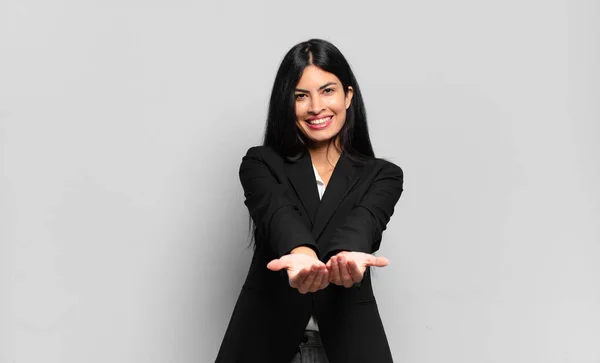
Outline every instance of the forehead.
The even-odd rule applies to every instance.
[[[303,88],[317,88],[327,83],[332,82],[336,83],[341,84],[337,76],[318,67],[313,65],[310,65],[305,68],[299,81],[296,87]]]

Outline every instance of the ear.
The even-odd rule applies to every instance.
[[[350,107],[352,98],[354,92],[352,87],[350,86],[349,85],[346,93],[345,96],[345,104],[347,110]]]

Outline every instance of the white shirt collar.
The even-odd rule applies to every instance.
[[[321,178],[315,166],[313,164],[314,175],[315,173],[315,178],[318,184],[319,183],[324,185],[325,184]]]

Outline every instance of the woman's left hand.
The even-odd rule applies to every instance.
[[[379,257],[369,254],[360,252],[342,251],[330,258],[326,265],[329,271],[329,282],[338,285],[348,288],[359,282],[363,279],[367,266],[384,267],[389,264],[389,260],[384,257]]]

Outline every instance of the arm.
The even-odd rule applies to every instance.
[[[358,204],[353,208],[340,226],[336,230],[325,256],[330,257],[327,263],[330,281],[335,284],[350,287],[362,280],[367,266],[385,267],[389,262],[385,257],[373,257],[372,253],[379,249],[383,233],[394,211],[395,206],[403,190],[403,171],[397,166],[389,162],[380,171],[367,192]]]
[[[285,186],[278,181],[264,161],[261,151],[261,147],[254,147],[249,149],[243,158],[239,171],[240,180],[244,191],[245,203],[256,226],[258,232],[268,240],[272,249],[279,258],[286,255],[296,248],[303,246],[310,247],[316,254],[317,246],[311,233],[300,218],[301,212],[292,201]],[[300,249],[295,251],[307,252],[306,249]]]
[[[403,172],[401,168],[391,163],[387,164],[381,169],[367,192],[360,201],[352,209],[343,222],[337,229],[328,246],[326,257],[341,251],[352,251],[370,254],[379,249],[383,233],[394,211],[395,206],[399,199],[403,190]]]
[[[278,181],[265,162],[259,146],[249,149],[241,164],[239,172],[240,180],[244,190],[245,203],[256,225],[257,231],[268,240],[271,248],[278,258],[269,262],[267,268],[273,271],[287,270],[288,279],[291,287],[296,289],[302,294],[313,292],[323,289],[328,285],[328,271],[324,263],[317,258],[317,247],[311,233],[302,221],[300,212],[288,195],[285,186]]]

